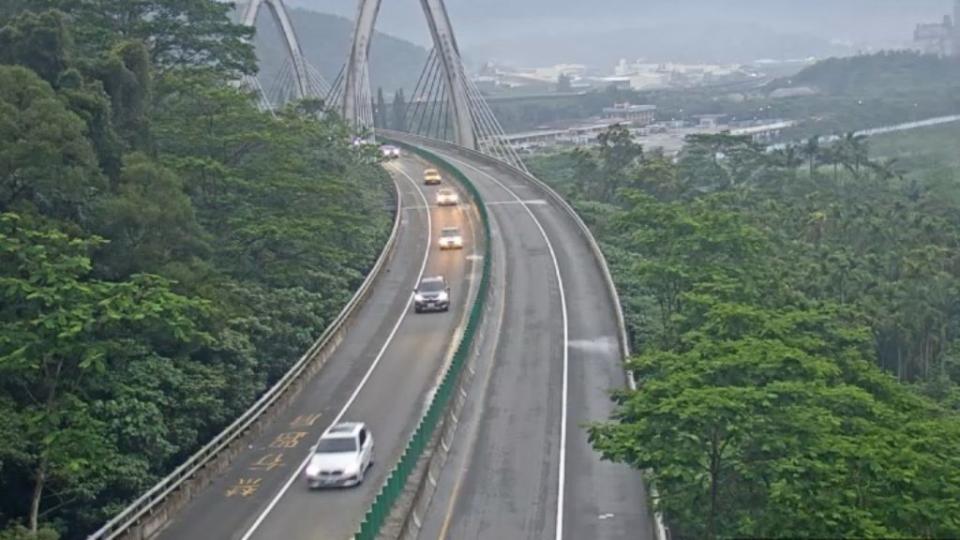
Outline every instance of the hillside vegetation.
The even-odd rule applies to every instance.
[[[612,129],[596,152],[580,150],[534,160],[531,168],[570,197],[601,242],[617,281],[635,354],[628,364],[639,382],[638,392],[618,391],[616,416],[589,429],[592,443],[606,457],[642,469],[659,489],[659,503],[675,539],[764,538],[954,538],[960,536],[960,356],[960,203],[955,190],[929,174],[911,175],[894,161],[872,157],[866,139],[850,136],[830,147],[809,144],[770,154],[745,139],[727,135],[693,136],[677,163],[633,144],[625,130]]]
[[[82,538],[177,465],[243,411],[302,354],[348,300],[379,253],[391,225],[389,180],[372,157],[351,149],[347,129],[334,119],[317,120],[315,103],[304,102],[273,115],[258,112],[249,96],[234,89],[233,80],[255,68],[247,30],[229,23],[227,5],[214,1],[29,0],[0,3],[0,442],[0,538]]]
[[[291,9],[291,17],[306,59],[320,71],[331,85],[339,74],[347,58],[354,24],[350,19],[304,9]],[[371,50],[369,59],[371,84],[373,89],[380,87],[390,94],[399,89],[405,89],[408,93],[412,91],[426,63],[428,51],[422,47],[377,31],[371,42]],[[271,81],[286,61],[286,53],[278,28],[265,13],[261,13],[257,28],[256,46],[264,81]]]
[[[960,87],[960,59],[927,55],[911,51],[886,51],[877,54],[825,59],[786,79],[777,80],[769,85],[770,89],[794,86],[813,86],[829,94],[885,95],[890,93],[934,87]]]

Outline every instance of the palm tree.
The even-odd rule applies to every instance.
[[[795,169],[804,163],[803,157],[801,154],[801,149],[794,145],[789,145],[775,151],[773,155],[776,165],[783,168],[792,170]]]
[[[821,156],[821,151],[819,143],[819,136],[813,136],[805,142],[801,149],[801,153],[807,158],[809,166],[809,173],[811,177],[813,177],[816,165]]]
[[[866,166],[872,170],[879,180],[885,181],[896,178],[902,180],[903,178],[903,173],[898,166],[898,158],[889,158],[878,161],[867,161]]]
[[[853,174],[856,178],[860,179],[861,166],[868,161],[869,155],[869,148],[866,136],[848,132],[843,137],[837,144],[841,152],[841,162],[845,168]]]

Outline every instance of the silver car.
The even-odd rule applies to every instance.
[[[313,453],[305,470],[305,475],[309,488],[340,487],[356,486],[363,482],[365,474],[373,462],[373,438],[364,423],[345,422],[335,425],[323,434],[312,450]]]

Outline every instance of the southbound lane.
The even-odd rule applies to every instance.
[[[268,538],[346,539],[354,533],[390,468],[398,459],[421,414],[464,321],[467,306],[479,279],[474,261],[467,258],[481,240],[474,207],[465,204],[455,208],[435,208],[435,189],[422,185],[423,162],[411,157],[387,165],[400,189],[403,215],[395,254],[338,350],[287,410],[205,491],[195,497],[160,537],[165,539],[190,540]],[[376,442],[376,461],[361,487],[327,491],[308,491],[299,471],[313,443],[330,424],[338,420],[367,422]],[[409,300],[420,276],[445,275],[450,281],[452,306],[448,313],[415,315]],[[462,251],[440,252],[435,243],[441,227],[460,226],[466,245]]]
[[[506,312],[497,352],[489,367],[490,381],[473,389],[474,413],[462,419],[459,433],[421,532],[421,539],[633,539],[654,539],[652,519],[641,475],[625,466],[603,462],[588,444],[584,423],[607,419],[612,409],[608,390],[627,385],[618,344],[619,330],[600,267],[577,226],[563,210],[527,180],[450,149],[436,146],[433,150],[462,170],[477,186],[489,206],[495,226],[494,242],[502,242],[508,254]]]

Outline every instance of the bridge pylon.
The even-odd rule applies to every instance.
[[[470,110],[471,104],[470,92],[460,53],[449,17],[443,0],[421,0],[421,5],[431,34],[435,53],[441,65],[445,89],[445,98],[449,103],[456,142],[462,146],[477,149],[477,138],[473,117]],[[351,47],[342,79],[342,87],[334,91],[341,114],[359,131],[373,129],[373,120],[368,61],[371,41],[382,0],[359,0],[358,13]]]
[[[330,87],[317,70],[306,60],[290,16],[284,0],[249,0],[245,6],[238,5],[241,24],[255,28],[261,9],[267,9],[270,15],[280,32],[287,58],[286,63],[280,71],[282,80],[276,82],[280,87],[276,92],[278,100],[283,95],[288,95],[294,99],[315,98],[325,99],[330,91]],[[271,102],[265,88],[257,81],[247,81],[260,96],[261,102],[273,107],[279,104]]]

